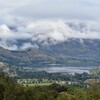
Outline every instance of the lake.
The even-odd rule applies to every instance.
[[[35,71],[45,71],[51,73],[55,73],[59,72],[64,73],[81,73],[85,72],[89,73],[89,70],[95,67],[67,67],[63,66],[65,67],[42,67],[34,68]]]

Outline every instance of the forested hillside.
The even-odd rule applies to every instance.
[[[1,73],[0,74],[0,100],[99,100],[100,98],[100,89],[98,85],[97,86],[95,85],[91,85],[90,87],[86,88],[84,88],[76,86],[72,86],[68,85],[66,86],[60,85],[55,83],[49,86],[36,86],[31,87],[27,85],[26,87],[22,85],[19,85],[17,84],[15,78],[14,80],[8,77],[7,74]]]

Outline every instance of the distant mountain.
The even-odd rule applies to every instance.
[[[12,51],[5,49],[1,47],[0,48],[0,61],[5,62],[12,66],[25,66],[30,67],[45,66],[49,66],[55,64],[60,64],[68,66],[99,66],[100,64],[100,40],[94,39],[96,40],[88,39],[68,39],[67,41],[58,43],[54,45],[41,45],[41,44],[37,42],[39,48],[30,48],[23,50],[16,51]]]
[[[85,65],[89,66],[87,65],[92,66],[96,66],[100,65],[100,40],[98,39],[93,39],[95,40],[91,39],[70,39],[62,43],[59,43],[55,45],[51,45],[47,47],[45,47],[41,46],[42,51],[43,51],[47,54],[51,56],[55,57],[59,59],[62,59],[67,65],[74,66],[72,65],[76,66],[74,65],[79,66],[87,66]]]
[[[1,47],[0,48],[0,61],[5,62],[12,66],[28,66],[26,67],[31,66],[31,67],[34,66],[38,66],[45,65],[50,63],[51,64],[54,60],[55,62],[55,59],[47,55],[43,52],[37,49],[29,48],[25,50],[21,51],[12,51],[5,49]]]
[[[41,46],[42,51],[43,51],[50,55],[63,58],[77,58],[82,59],[80,58],[87,59],[96,60],[100,60],[100,40],[84,39],[69,39],[69,40],[62,43],[59,43],[55,45],[51,45],[47,47],[45,47]]]

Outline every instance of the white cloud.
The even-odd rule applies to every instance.
[[[41,43],[41,45],[53,45],[60,42],[63,42],[71,38],[88,39],[100,39],[100,33],[91,27],[95,27],[90,23],[87,24],[78,22],[67,22],[63,20],[58,20],[54,21],[50,20],[42,20],[40,21],[35,21],[19,26],[17,26],[15,30],[11,29],[6,25],[0,25],[0,46],[2,46],[9,49],[24,49],[30,47],[35,47],[38,48],[37,44],[35,43]],[[20,41],[18,40],[24,41],[22,40],[26,41],[19,46],[16,44]],[[34,46],[34,42],[36,45]]]
[[[0,25],[0,38],[3,39],[12,39],[10,40],[15,39],[26,39],[31,38],[31,34],[30,33],[26,33],[16,32],[12,30],[10,30],[8,26],[4,24],[2,25]]]
[[[23,50],[27,48],[37,48],[38,50],[38,45],[34,44],[32,44],[29,42],[25,43],[19,48],[19,49]]]

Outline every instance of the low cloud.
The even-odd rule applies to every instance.
[[[66,41],[71,38],[88,39],[100,39],[100,32],[93,28],[93,24],[89,23],[74,22],[70,22],[63,20],[42,20],[40,21],[35,21],[28,23],[24,24],[20,24],[20,26],[16,26],[13,28],[10,27],[12,26],[6,25],[4,24],[0,25],[0,46],[1,46],[8,49],[12,50],[25,49],[30,47],[37,48],[38,48],[38,44],[43,45],[54,45],[58,43]]]

